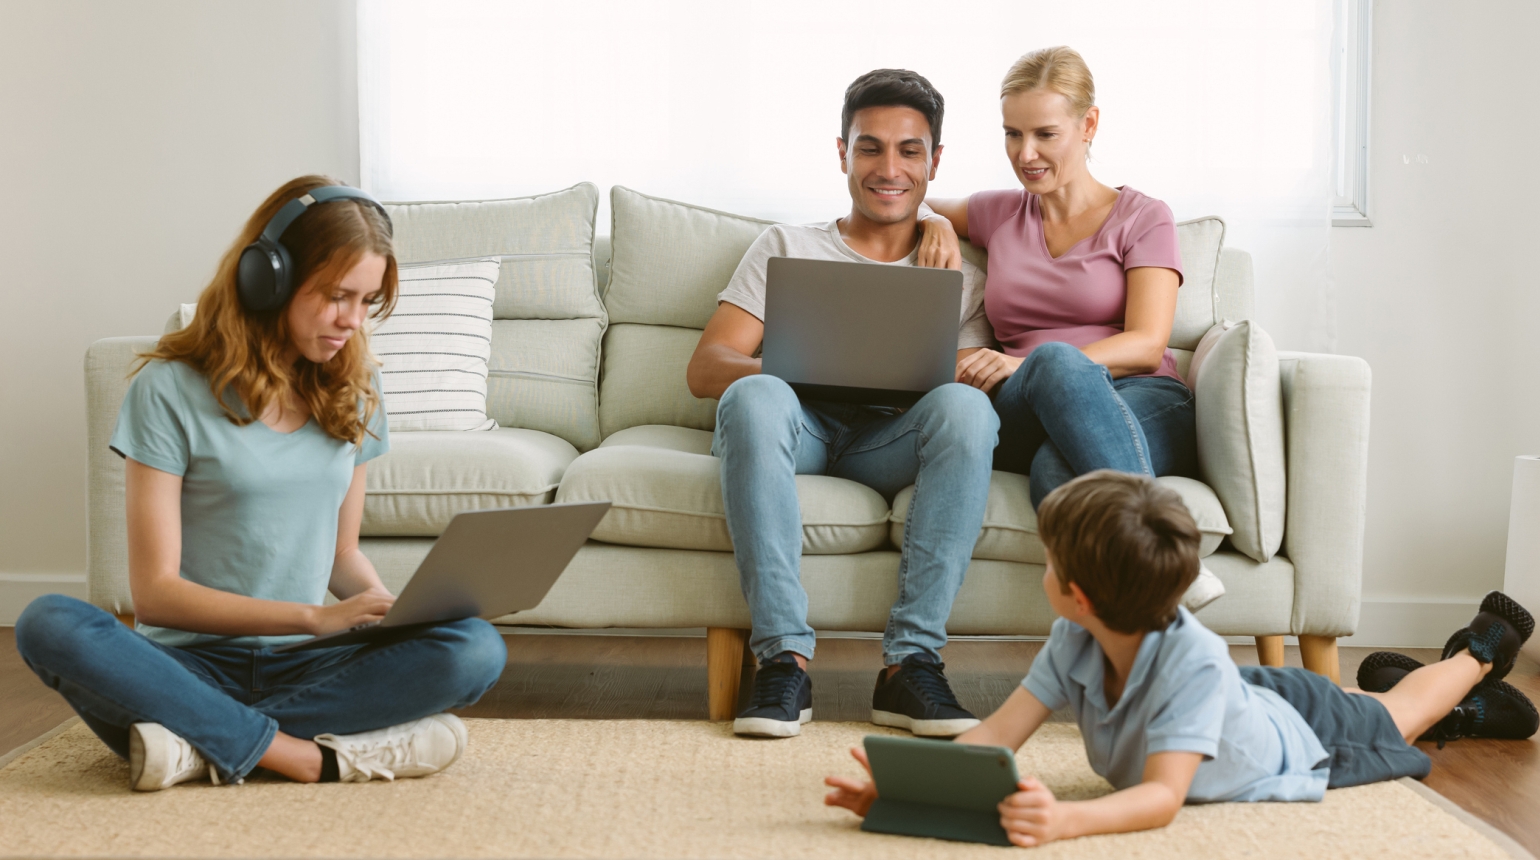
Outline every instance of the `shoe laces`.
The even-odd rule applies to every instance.
[[[394,780],[396,770],[417,761],[419,757],[415,748],[415,743],[419,733],[410,732],[371,740],[366,742],[340,745],[335,751],[339,759],[344,759],[357,772],[371,779],[382,778],[388,781]]]
[[[961,708],[943,672],[945,663],[913,660],[905,664],[900,672],[911,687],[925,701],[930,704]]]
[[[1485,711],[1484,703],[1473,697],[1462,702],[1434,726],[1430,733],[1431,738],[1437,741],[1437,749],[1443,749],[1447,742],[1471,736],[1482,720]]]
[[[793,661],[788,662],[769,662],[761,665],[756,675],[752,703],[752,707],[770,706],[780,704],[795,688],[799,682],[800,667]]]

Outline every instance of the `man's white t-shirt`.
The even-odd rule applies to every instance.
[[[919,246],[903,260],[887,263],[869,259],[851,249],[841,237],[836,220],[824,225],[774,225],[761,234],[746,252],[727,286],[717,297],[718,301],[731,303],[763,321],[768,259],[777,256],[902,266],[914,266]],[[962,269],[963,281],[958,349],[995,346],[994,334],[983,307],[984,274],[976,267],[964,260]]]

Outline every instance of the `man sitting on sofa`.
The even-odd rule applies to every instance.
[[[800,400],[785,381],[760,374],[767,259],[778,256],[914,266],[918,247],[917,213],[939,162],[944,100],[924,77],[904,70],[877,70],[859,77],[846,91],[838,150],[853,204],[849,213],[824,225],[771,227],[746,251],[688,365],[688,385],[695,397],[720,399],[712,452],[721,458],[724,508],[753,628],[751,648],[760,661],[751,703],[734,721],[735,734],[773,737],[795,736],[811,717],[812,684],[805,670],[816,644],[800,574],[802,533],[795,474],[824,474],[857,481],[879,491],[890,503],[901,489],[915,483],[898,570],[899,597],[892,608],[883,641],[884,668],[873,695],[872,721],[929,736],[954,736],[979,722],[958,704],[944,675],[939,651],[946,641],[945,625],[981,529],[999,423],[984,392],[956,382],[932,390],[907,411]],[[957,359],[994,343],[982,305],[984,278],[979,270],[965,262]]]

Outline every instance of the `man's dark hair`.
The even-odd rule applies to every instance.
[[[1111,629],[1124,634],[1163,629],[1175,619],[1178,602],[1199,573],[1199,530],[1179,494],[1143,476],[1099,469],[1056,488],[1041,504],[1037,513],[1039,536],[1051,559],[1063,591],[1068,594],[1070,582],[1079,585],[1091,603],[1094,614]]]
[[[926,117],[930,127],[933,149],[940,145],[945,100],[926,78],[914,72],[900,69],[877,69],[858,77],[846,90],[842,115],[841,140],[847,140],[853,116],[858,111],[869,107],[902,106],[913,108]]]

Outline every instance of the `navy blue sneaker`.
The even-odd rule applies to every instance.
[[[1423,663],[1409,656],[1396,652],[1380,651],[1369,654],[1361,663],[1357,672],[1357,686],[1366,692],[1381,693],[1388,691],[1409,673],[1423,667]]]
[[[1486,595],[1470,625],[1455,632],[1445,646],[1441,659],[1446,659],[1467,649],[1479,662],[1491,664],[1492,668],[1486,678],[1487,682],[1497,682],[1513,669],[1521,645],[1530,638],[1535,626],[1534,618],[1527,610],[1502,592],[1492,591]]]
[[[872,722],[881,725],[906,729],[918,736],[937,737],[953,737],[978,725],[980,721],[958,703],[943,672],[944,664],[925,654],[913,654],[903,660],[898,671],[888,678],[886,668],[879,674],[873,696]]]
[[[736,735],[777,738],[790,737],[800,734],[800,726],[812,719],[812,686],[810,677],[797,663],[791,652],[784,652],[761,662],[755,677],[753,695],[750,705],[734,720],[733,730]]]
[[[1522,692],[1505,682],[1488,680],[1479,683],[1473,691],[1444,718],[1418,740],[1436,740],[1441,750],[1448,741],[1464,738],[1483,738],[1520,740],[1532,737],[1540,727],[1540,714],[1532,702]]]

